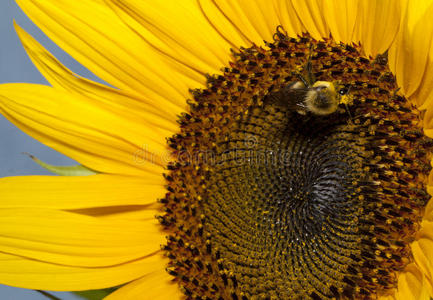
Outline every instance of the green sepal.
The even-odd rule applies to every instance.
[[[84,299],[89,300],[100,300],[104,298],[117,289],[115,288],[106,288],[108,289],[94,290],[82,291],[76,292],[74,292],[72,293]]]
[[[34,156],[28,153],[22,153],[27,155],[34,161],[42,167],[47,170],[55,174],[63,176],[83,176],[94,175],[98,173],[86,167],[81,165],[65,166],[56,166],[48,164],[40,160]]]

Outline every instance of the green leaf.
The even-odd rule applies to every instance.
[[[46,163],[40,160],[34,156],[28,153],[22,153],[27,155],[34,161],[42,167],[51,172],[58,175],[65,176],[85,176],[98,174],[96,172],[85,167],[81,165],[65,166],[54,166]]]

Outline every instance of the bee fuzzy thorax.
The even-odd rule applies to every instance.
[[[327,115],[333,113],[337,110],[339,102],[338,95],[332,82],[324,81],[316,81],[313,85],[308,91],[305,96],[304,103],[306,110],[314,114],[319,115]]]

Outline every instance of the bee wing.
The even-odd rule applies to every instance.
[[[311,89],[304,86],[302,82],[292,82],[280,90],[271,93],[267,95],[266,99],[272,103],[275,103],[282,106],[288,107],[292,111],[296,111],[300,113],[306,111],[305,98],[307,94]]]
[[[310,89],[311,88],[300,88],[292,89],[294,88],[288,89],[283,90],[282,96],[282,100],[290,109],[294,110],[298,110],[304,108],[305,110],[305,99],[306,95]]]

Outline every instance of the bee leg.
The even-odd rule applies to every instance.
[[[305,87],[309,87],[311,86],[310,84],[305,78],[302,74],[298,73],[296,74],[298,78],[305,86]]]
[[[353,119],[348,106],[347,103],[344,103],[346,110],[349,116],[349,118],[348,122],[350,125],[354,125],[354,123],[352,121]]]
[[[302,103],[298,103],[297,106],[297,108],[295,109],[298,114],[302,115],[306,115],[306,106],[303,104]]]
[[[306,69],[308,76],[308,78],[307,78],[311,86],[315,81],[316,83],[316,79],[313,72],[312,64],[312,60],[313,50],[314,46],[311,44],[310,46],[308,58],[306,65]]]
[[[306,67],[306,69],[308,76],[307,80],[310,82],[310,86],[311,85],[316,81],[312,70],[312,66],[311,55],[309,55],[308,61]]]

